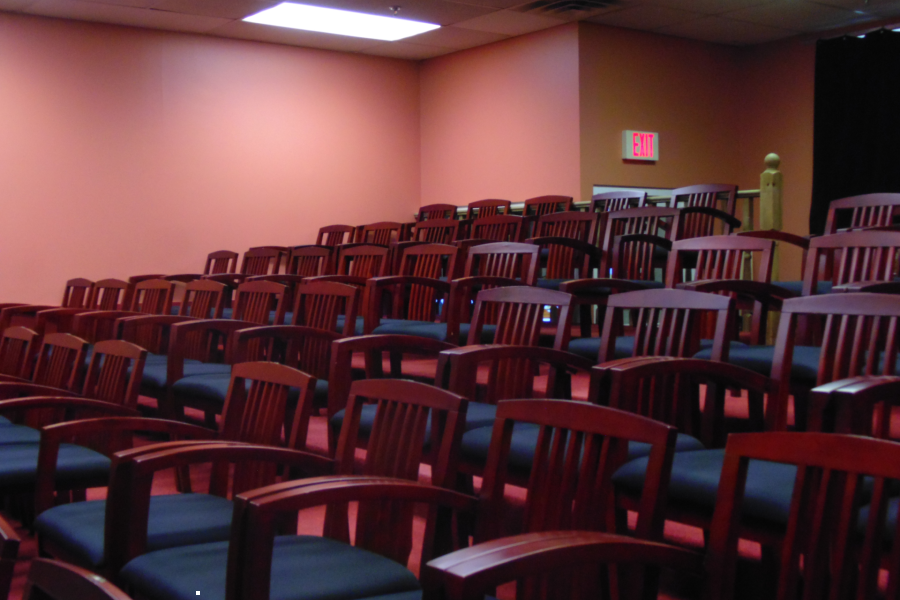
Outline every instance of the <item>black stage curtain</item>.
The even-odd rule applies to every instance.
[[[823,232],[830,200],[861,194],[880,192],[900,192],[900,58],[900,33],[881,29],[862,38],[847,37],[819,41],[816,50],[813,165],[813,187],[810,217],[810,232],[816,235]]]

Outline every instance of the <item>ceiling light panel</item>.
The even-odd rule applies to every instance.
[[[245,18],[246,22],[340,35],[388,41],[393,41],[413,36],[439,28],[439,25],[403,19],[287,2],[278,5]]]

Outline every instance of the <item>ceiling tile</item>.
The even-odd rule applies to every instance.
[[[744,21],[739,21],[718,16],[710,16],[658,29],[658,33],[716,43],[738,45],[747,45],[764,43],[793,36],[798,32],[785,29],[770,27]]]
[[[779,2],[730,12],[727,17],[775,27],[782,27],[799,31],[809,32],[850,25],[871,20],[869,16],[858,14],[851,11],[816,3],[801,1],[786,3]]]
[[[410,43],[455,49],[464,49],[486,44],[508,38],[508,34],[479,31],[451,26],[446,26],[439,29],[427,32],[403,40]]]
[[[659,6],[649,5],[639,5],[591,17],[587,21],[601,24],[645,30],[653,30],[701,17],[699,13]]]
[[[461,22],[456,24],[456,27],[481,31],[506,34],[512,36],[525,34],[562,24],[564,21],[550,17],[508,10],[502,10]]]
[[[28,13],[52,17],[82,20],[173,31],[202,33],[228,22],[227,19],[190,15],[125,6],[121,6],[76,0],[36,0],[27,9]]]
[[[776,0],[645,0],[645,4],[655,5],[685,10],[711,15],[720,14],[744,8],[771,3]]]
[[[150,0],[152,8],[174,12],[197,15],[209,16],[232,19],[241,19],[256,13],[280,3],[281,0],[217,0],[213,2],[206,0]]]
[[[417,0],[413,1],[395,0],[307,0],[310,4],[323,5],[339,9],[356,11],[386,16],[394,15],[388,7],[399,6],[400,10],[396,16],[407,19],[445,25],[452,24],[489,13],[493,9],[439,0]]]
[[[416,44],[400,41],[387,42],[365,49],[364,53],[379,56],[409,60],[423,60],[447,54],[454,51],[450,49],[446,48]]]
[[[241,21],[233,21],[209,31],[211,34],[226,37],[324,49],[349,52],[356,52],[373,45],[373,40],[348,36],[336,35],[263,25]]]

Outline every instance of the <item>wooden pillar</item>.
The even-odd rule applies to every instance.
[[[764,160],[766,167],[760,177],[760,229],[781,231],[783,227],[782,218],[782,205],[783,175],[779,169],[780,163],[780,157],[774,153],[769,153]],[[773,313],[769,315],[766,339],[768,344],[773,344],[779,321],[779,313]],[[772,276],[773,282],[780,280],[779,269],[779,248],[780,242],[776,242],[773,259]]]

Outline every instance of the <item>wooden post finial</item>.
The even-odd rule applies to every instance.
[[[764,160],[767,169],[760,175],[760,229],[782,231],[782,204],[783,176],[779,168],[781,160],[777,154],[769,153]],[[768,326],[767,339],[768,344],[774,343],[774,335],[778,325],[778,313],[770,315]],[[776,242],[773,259],[772,274],[772,281],[779,281],[779,242]]]
[[[781,161],[780,156],[774,153],[770,153],[765,157],[764,162],[768,170],[778,170]]]

